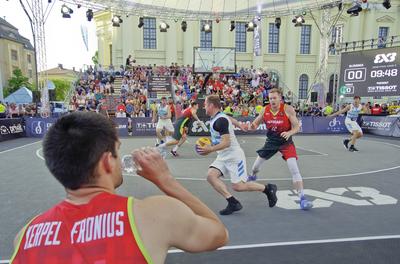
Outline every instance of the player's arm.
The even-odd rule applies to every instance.
[[[327,116],[328,117],[334,117],[345,113],[346,112],[350,110],[350,105],[347,105],[346,107],[332,114]]]
[[[197,114],[197,110],[193,109],[191,109],[191,112],[193,117],[196,121],[203,122],[198,118]]]
[[[167,111],[167,115],[166,119],[171,119],[172,117],[172,115],[170,107],[168,105]]]
[[[287,131],[281,133],[281,137],[283,137],[287,140],[293,135],[299,132],[300,130],[300,125],[295,111],[293,107],[289,105],[285,105],[285,112],[288,117],[291,124],[291,130]]]
[[[263,122],[263,118],[265,110],[265,108],[263,108],[259,115],[252,121],[254,122],[251,122],[248,129],[251,130],[256,130],[261,123]]]
[[[218,132],[221,136],[221,139],[219,143],[211,146],[207,145],[201,147],[201,146],[198,147],[198,151],[200,155],[207,155],[210,153],[217,151],[222,150],[229,147],[231,143],[230,139],[229,126],[229,122],[227,118],[220,117],[213,124],[213,129]]]
[[[167,165],[160,155],[158,151],[154,149],[146,149],[142,150],[138,150],[133,153],[134,160],[138,168],[137,173],[153,183],[162,191],[170,197],[160,196],[150,197],[140,201],[135,201],[133,208],[136,223],[142,239],[146,248],[149,252],[155,263],[163,263],[168,248],[174,247],[191,252],[197,252],[213,250],[224,245],[228,242],[228,232],[223,224],[217,216],[202,202],[187,190],[177,181],[172,177]]]

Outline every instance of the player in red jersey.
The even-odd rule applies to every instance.
[[[306,210],[312,208],[313,204],[305,198],[302,178],[297,163],[297,155],[295,146],[291,136],[299,132],[300,126],[293,107],[282,102],[282,93],[280,89],[275,88],[270,90],[269,95],[269,100],[270,104],[266,106],[257,118],[251,123],[249,127],[242,125],[242,129],[255,130],[263,121],[266,125],[267,129],[267,138],[265,144],[261,149],[257,150],[258,156],[252,167],[252,173],[249,177],[250,180],[256,180],[256,176],[263,162],[269,159],[279,151],[282,155],[284,160],[287,162],[290,173],[291,173],[294,187],[297,191],[300,199],[300,208]]]
[[[167,195],[161,196],[152,196],[141,200],[116,194],[114,190],[122,184],[121,161],[118,152],[120,145],[114,125],[106,117],[90,112],[75,112],[59,119],[49,130],[43,143],[43,151],[46,164],[50,171],[66,190],[66,199],[45,212],[33,218],[18,234],[15,241],[15,251],[11,260],[12,264],[28,263],[57,264],[78,263],[164,263],[169,248],[173,247],[192,252],[199,252],[213,250],[227,243],[228,233],[221,221],[209,208],[174,179],[167,165],[156,149],[148,148],[134,151],[132,155],[137,168],[137,174],[152,182]]]
[[[173,146],[175,147],[171,150],[171,154],[176,157],[179,156],[177,152],[178,148],[186,141],[187,135],[187,131],[191,120],[195,120],[199,122],[202,127],[206,129],[205,124],[197,117],[198,103],[192,101],[191,106],[182,111],[181,115],[176,121],[174,125],[174,133],[172,136],[173,140],[167,142],[162,144],[159,144],[158,147],[161,153],[165,153],[168,146]]]

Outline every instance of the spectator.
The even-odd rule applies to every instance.
[[[382,113],[382,109],[380,105],[379,104],[375,104],[374,107],[371,108],[371,114],[374,115],[381,115]]]
[[[89,112],[81,113],[77,112],[60,118],[49,130],[43,143],[43,151],[46,164],[52,174],[64,186],[67,198],[45,212],[37,216],[20,231],[15,240],[16,254],[11,263],[57,263],[61,259],[66,263],[163,263],[169,248],[173,247],[192,252],[199,252],[213,250],[226,244],[228,240],[228,233],[221,221],[208,207],[186,189],[172,176],[166,163],[155,149],[148,148],[134,151],[132,157],[138,169],[136,173],[154,184],[168,196],[152,196],[141,200],[118,195],[114,192],[123,182],[119,152],[120,142],[113,124],[102,116]]]
[[[0,101],[0,118],[5,118],[6,116],[6,112],[7,108],[6,107],[3,103],[4,102]]]

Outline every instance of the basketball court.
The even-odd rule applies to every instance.
[[[400,180],[400,140],[366,136],[357,143],[360,151],[356,153],[347,152],[342,145],[343,136],[312,135],[301,135],[294,138],[298,150],[300,170],[305,181],[305,192],[315,205],[311,211],[302,211],[296,202],[297,198],[292,190],[291,177],[286,165],[278,154],[264,164],[258,177],[261,183],[271,182],[278,185],[278,202],[275,208],[268,208],[265,195],[258,193],[234,193],[244,206],[242,210],[231,215],[220,217],[230,232],[230,241],[228,245],[213,253],[191,254],[172,249],[168,255],[166,263],[348,263],[395,263],[400,254],[400,212],[398,203]],[[28,138],[0,143],[0,163],[3,181],[0,187],[0,198],[2,202],[0,209],[0,263],[8,263],[12,253],[12,242],[16,233],[25,223],[37,214],[47,209],[65,197],[64,189],[50,174],[44,164],[40,140]],[[195,137],[189,137],[188,142],[179,149],[181,155],[178,159],[169,154],[167,161],[174,177],[209,206],[216,213],[226,206],[226,201],[213,190],[206,180],[207,167],[215,159],[215,154],[205,157],[197,155],[194,150]],[[117,190],[120,195],[130,195],[140,198],[161,193],[158,189],[150,183],[134,174],[124,176],[124,184]],[[254,135],[237,137],[247,156],[247,168],[250,169],[256,157],[256,151],[264,142],[264,137]],[[154,144],[154,138],[145,137],[137,138],[122,138],[121,155],[127,154],[133,149]]]

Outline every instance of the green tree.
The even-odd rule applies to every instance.
[[[5,97],[16,91],[21,87],[24,86],[31,90],[32,90],[32,85],[33,84],[29,83],[29,78],[25,76],[23,76],[22,71],[18,68],[14,70],[13,69],[13,74],[11,78],[8,81],[8,85],[5,89],[4,91],[4,95]]]
[[[67,94],[70,88],[70,81],[61,79],[52,79],[51,81],[53,82],[56,88],[55,89],[56,97],[56,101],[64,101],[65,97]]]
[[[99,58],[98,51],[96,51],[94,56],[92,56],[92,62],[95,64],[93,65],[98,65]]]

